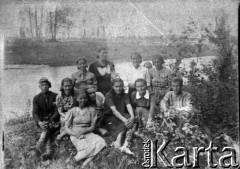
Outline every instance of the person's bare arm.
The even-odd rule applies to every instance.
[[[134,114],[133,109],[131,105],[132,104],[127,104],[126,106],[129,113],[131,117],[128,119],[126,124],[125,124],[127,128],[130,128],[132,125],[134,121]]]
[[[132,119],[133,117],[134,119],[134,114],[133,109],[131,105],[132,104],[127,104],[126,106],[129,113]]]
[[[127,122],[127,119],[121,115],[121,113],[117,111],[116,107],[114,106],[110,106],[110,108],[114,115],[118,118],[125,123]]]
[[[68,112],[68,115],[66,116],[68,116],[65,123],[65,130],[67,133],[68,134],[72,136],[73,136],[77,137],[77,133],[74,132],[71,128],[73,121],[74,116],[73,118],[73,112]]]

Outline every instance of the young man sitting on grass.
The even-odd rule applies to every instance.
[[[41,93],[40,93],[34,97],[33,102],[33,117],[37,125],[41,130],[41,134],[36,146],[36,151],[41,154],[43,159],[50,159],[53,153],[53,148],[55,132],[59,130],[59,123],[60,117],[56,107],[54,103],[56,99],[57,94],[50,91],[49,92],[49,88],[51,87],[51,85],[50,81],[46,78],[44,77],[39,80],[39,88],[41,89]],[[43,146],[46,146],[46,151],[43,155],[43,150]]]
[[[192,97],[190,93],[182,91],[183,82],[182,78],[178,77],[174,77],[172,80],[172,87],[173,91],[171,91],[167,92],[161,102],[161,110],[164,112],[165,116],[171,117],[172,115],[173,117],[173,119],[176,123],[180,131],[182,130],[183,124],[184,123],[190,120],[193,114],[194,110],[192,104],[191,97]]]

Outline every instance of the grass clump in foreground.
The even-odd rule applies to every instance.
[[[45,168],[54,169],[56,168],[61,169],[65,169],[67,168],[72,169],[74,168],[70,163],[69,165],[70,158],[75,156],[77,152],[75,148],[69,139],[63,139],[58,147],[55,147],[55,152],[52,160],[44,161],[41,160],[40,156],[34,155],[33,150],[37,142],[40,135],[40,131],[31,117],[26,118],[22,118],[9,120],[5,125],[5,168],[8,169],[12,168],[31,169],[37,168],[40,169]],[[119,169],[137,169],[142,168],[141,163],[142,145],[142,140],[134,138],[136,139],[133,139],[132,148],[135,153],[136,153],[136,157],[133,157],[120,152],[114,148],[108,147],[102,150],[94,159],[88,166],[88,168],[95,169],[110,169],[114,168]],[[107,143],[110,143],[111,139],[110,137],[105,137]],[[79,168],[81,164],[75,168]]]

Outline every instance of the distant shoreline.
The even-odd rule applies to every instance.
[[[131,61],[130,57],[132,52],[139,52],[142,56],[144,60],[151,60],[151,56],[161,53],[163,54],[164,59],[173,59],[178,58],[178,49],[172,45],[162,46],[164,45],[148,44],[134,44],[134,46],[125,43],[117,42],[103,42],[94,40],[90,40],[82,42],[77,41],[63,42],[47,42],[35,41],[28,39],[16,39],[12,41],[6,41],[5,46],[4,61],[4,65],[45,65],[54,67],[61,66],[70,66],[75,65],[76,60],[81,56],[84,56],[87,60],[89,65],[97,60],[97,49],[104,46],[109,48],[108,59],[114,63],[119,63]],[[201,58],[201,56],[208,56],[215,55],[213,50],[206,45],[199,54]],[[186,56],[191,57],[195,57],[198,55],[196,53],[192,53],[192,51],[186,52]],[[188,44],[188,47],[196,51],[198,50],[197,46],[192,44]],[[14,67],[17,69],[20,67]]]
[[[35,64],[5,64],[4,66],[4,70],[12,69],[10,70],[19,69],[27,69],[25,68],[30,69],[45,68],[57,67],[61,67],[74,66],[74,64],[58,65],[51,65]],[[130,61],[126,61],[122,60],[123,61],[115,61],[114,64],[119,64],[127,62],[128,62]],[[201,56],[198,58],[209,57],[214,57],[212,56]],[[150,60],[145,60],[142,62],[148,61]],[[177,59],[175,58],[168,58],[171,59]],[[194,58],[196,57],[191,57]],[[168,60],[167,58],[166,60]]]

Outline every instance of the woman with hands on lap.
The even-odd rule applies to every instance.
[[[98,135],[94,134],[93,131],[94,131],[97,118],[97,113],[96,113],[94,108],[89,106],[88,105],[88,101],[86,91],[82,89],[78,91],[78,93],[77,100],[79,104],[79,106],[71,109],[67,112],[67,115],[65,124],[65,128],[66,132],[70,135],[70,138],[73,144],[76,148],[78,152],[74,158],[75,162],[78,162],[84,159],[86,160],[83,163],[82,168],[84,168],[94,157],[97,154],[106,146],[106,144],[105,140]]]
[[[129,96],[125,93],[124,92],[124,84],[122,79],[118,78],[112,80],[112,89],[106,94],[105,99],[105,106],[107,109],[108,114],[106,113],[104,118],[104,122],[113,137],[116,138],[116,141],[112,143],[112,147],[113,146],[121,151],[131,155],[135,154],[128,148],[128,143],[130,138],[131,138],[132,133],[132,129],[134,122],[134,115],[132,107],[130,103],[130,101]],[[121,143],[122,138],[123,138],[125,137],[123,146]]]

